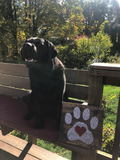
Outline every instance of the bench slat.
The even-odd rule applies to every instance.
[[[0,62],[0,73],[12,75],[19,76],[28,77],[28,69],[24,64],[20,64],[8,63],[4,63]]]
[[[22,64],[4,63],[0,62],[0,73],[11,75],[17,76],[28,77],[29,77],[28,72],[28,67],[27,69],[26,65]],[[89,83],[89,72],[85,70],[79,70],[69,69],[65,69],[67,83],[80,84],[88,85]]]
[[[84,100],[88,99],[88,87],[84,86],[80,86],[76,85],[67,84],[66,88],[67,88],[68,97],[70,97]],[[13,96],[21,98],[25,95],[26,95],[30,92],[29,91],[15,88],[8,86],[6,86],[0,85],[0,94],[4,95]]]
[[[70,69],[66,69],[65,71],[67,83],[80,84],[89,85],[89,72],[86,70],[82,70],[76,69],[78,70]]]
[[[0,85],[0,93],[1,95],[5,95],[15,97],[22,98],[23,96],[28,94],[29,92],[30,91],[22,90],[18,89],[5,86]]]
[[[88,98],[88,88],[90,87],[85,86],[81,86],[69,84],[66,85],[66,86],[68,97],[77,98],[78,99],[87,100]]]
[[[10,86],[18,88],[30,89],[30,83],[29,78],[25,77],[21,77],[8,75],[4,74],[0,74],[0,84],[8,86]]]

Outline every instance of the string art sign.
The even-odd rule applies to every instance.
[[[64,102],[63,105],[62,115],[61,120],[61,124],[59,132],[59,140],[60,142],[64,142],[70,144],[71,144],[88,148],[94,148],[99,149],[101,148],[102,138],[103,117],[103,108],[99,108],[94,106],[83,105],[76,103],[69,103]]]

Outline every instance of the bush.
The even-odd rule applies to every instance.
[[[63,63],[64,63],[65,67],[70,68],[87,69],[88,69],[89,65],[94,62],[100,62],[98,61],[105,62],[111,62],[109,61],[113,60],[113,56],[111,58],[111,48],[113,44],[111,43],[110,38],[107,33],[106,35],[103,30],[104,26],[104,24],[100,26],[100,30],[95,36],[92,32],[92,36],[90,38],[84,37],[76,40],[72,43],[65,46],[60,46],[62,45],[57,46],[57,49],[59,53],[58,56]],[[115,58],[114,58],[115,61],[117,59]]]
[[[13,135],[22,139],[27,140],[28,138],[29,137],[25,134],[17,130],[13,130],[11,133],[11,135]]]
[[[104,151],[108,153],[112,154],[113,147],[114,143],[115,130],[116,129],[110,126],[112,125],[108,124],[106,125],[104,125],[103,130],[102,146],[102,151]],[[120,155],[120,146],[119,148],[119,157]]]
[[[112,152],[114,141],[115,129],[114,128],[109,125],[111,124],[106,124],[108,125],[104,125],[103,130],[102,146],[102,150],[108,153],[112,154]]]
[[[94,54],[94,59],[96,59],[102,62],[108,62],[110,58],[109,58],[111,50],[112,44],[110,40],[110,37],[106,34],[101,31],[99,31],[96,35],[96,37],[92,32],[92,37],[90,38],[92,42],[91,44],[91,48],[90,48],[92,53]]]
[[[58,51],[59,55],[58,53],[58,58],[62,61],[65,66],[65,67],[70,68],[86,69],[87,68],[89,63],[88,63],[90,58],[91,58],[93,54],[90,51],[90,43],[88,38],[84,37],[84,38],[79,39],[75,41],[71,44],[65,45],[67,46],[62,46],[60,45],[56,47]]]

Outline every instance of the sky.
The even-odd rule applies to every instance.
[[[117,0],[119,4],[120,4],[120,0]],[[84,1],[88,1],[90,0],[86,0]]]

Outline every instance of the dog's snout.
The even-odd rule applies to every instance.
[[[26,47],[24,48],[28,47],[32,47],[32,44],[27,42],[25,43],[24,43],[23,47]]]

